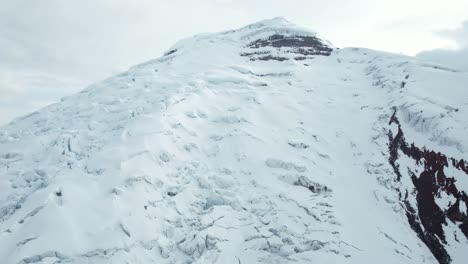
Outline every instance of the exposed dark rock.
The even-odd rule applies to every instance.
[[[288,146],[289,145],[295,148],[304,149],[309,148],[310,146],[304,143],[300,142],[288,142]]]
[[[306,55],[330,55],[332,48],[322,43],[322,42],[319,38],[312,36],[287,36],[276,34],[271,36],[266,39],[259,39],[254,41],[248,45],[248,47],[257,49],[258,48],[270,46],[271,47],[280,48],[287,47],[292,48],[296,48],[300,52],[296,52]]]
[[[274,60],[281,61],[289,60],[288,58],[279,56],[272,56],[270,52],[268,51],[258,51],[256,52],[251,52],[241,53],[241,56],[249,57],[251,61],[260,60],[266,61],[270,60]]]
[[[331,192],[331,191],[327,186],[314,182],[303,176],[300,176],[294,184],[295,185],[304,187],[308,189],[312,192],[318,194]]]
[[[256,51],[254,52],[249,52],[241,53],[241,56],[244,56],[249,57],[255,55],[263,55],[270,54],[270,52],[268,51]]]
[[[444,154],[423,148],[419,148],[413,144],[407,143],[395,110],[390,120],[389,125],[395,123],[398,127],[398,131],[395,136],[389,130],[389,150],[390,156],[389,161],[397,177],[396,180],[401,181],[402,175],[398,162],[399,152],[414,160],[416,166],[423,166],[423,171],[419,173],[416,169],[413,170],[408,167],[408,175],[410,175],[414,188],[417,204],[417,208],[413,208],[408,198],[408,190],[398,190],[401,199],[405,207],[408,220],[411,227],[430,250],[439,263],[444,264],[451,263],[451,259],[444,246],[447,242],[443,228],[447,223],[447,219],[455,223],[462,222],[459,226],[464,235],[468,238],[468,212],[460,212],[460,203],[464,203],[468,207],[468,197],[465,192],[458,191],[455,178],[446,175],[444,169],[450,165],[449,160],[454,168],[468,175],[468,164],[463,160],[457,160],[453,158],[448,158]],[[456,202],[446,208],[440,208],[435,200],[442,192],[444,192],[448,195],[456,198]]]
[[[266,56],[257,57],[256,59],[252,58],[250,59],[253,60],[261,60],[265,61],[272,60],[282,61],[289,60],[289,59],[285,57],[277,56],[268,55]]]
[[[333,50],[331,47],[325,44],[318,38],[314,36],[286,36],[278,34],[275,34],[265,39],[259,39],[252,42],[247,45],[247,48],[254,49],[260,49],[266,47],[273,47],[285,53],[297,54],[298,56],[294,57],[295,60],[304,60],[313,55],[329,56]],[[250,57],[250,60],[276,60],[283,61],[289,59],[281,56],[273,56],[270,51],[256,51],[252,52],[246,52],[241,54],[241,56]]]
[[[171,55],[172,54],[178,51],[176,50],[178,49],[173,49],[168,51],[163,55],[166,56]]]
[[[304,56],[298,56],[300,57],[296,57],[293,59],[297,61],[301,60],[305,60],[308,58]]]

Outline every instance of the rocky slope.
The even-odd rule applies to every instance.
[[[383,263],[464,263],[468,256],[468,159],[468,74],[408,57],[359,48],[338,49],[312,32],[277,18],[222,33],[199,35],[180,41],[162,57],[134,67],[128,71],[91,86],[79,93],[0,128],[0,259],[4,263]]]

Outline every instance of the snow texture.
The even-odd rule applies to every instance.
[[[438,263],[438,260],[409,224],[400,191],[408,190],[408,202],[418,209],[411,178],[404,176],[399,182],[390,162],[388,131],[396,132],[395,124],[389,125],[390,118],[396,112],[407,141],[457,159],[468,159],[468,74],[423,62],[411,57],[358,48],[338,49],[315,34],[278,17],[227,32],[199,35],[180,41],[162,57],[136,66],[123,73],[93,85],[79,93],[0,127],[0,261],[7,264],[56,263],[357,263]],[[443,227],[446,238],[444,246],[453,263],[465,263],[468,256],[468,241],[456,223],[449,220]],[[468,175],[456,171],[457,188],[468,193]],[[399,168],[402,173],[416,166],[414,162],[400,153]],[[442,208],[454,203],[454,197],[442,193],[436,202]],[[467,214],[466,203],[459,206]]]

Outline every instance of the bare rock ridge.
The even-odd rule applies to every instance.
[[[317,34],[281,18],[274,18],[229,31],[196,35],[178,42],[160,57],[132,67],[127,71],[95,84],[54,104],[0,127],[0,262],[8,264],[51,264],[157,263],[168,264],[203,263],[291,263],[354,264],[377,263],[464,264],[468,256],[468,125],[468,74],[401,55],[360,48],[337,48]]]
[[[246,27],[247,28],[252,28],[259,27],[270,28],[273,32],[262,38],[255,39],[244,46],[249,50],[241,53],[241,56],[248,57],[251,61],[260,60],[266,61],[271,60],[283,61],[291,59],[298,60],[312,59],[314,54],[315,55],[329,56],[333,49],[331,44],[321,39],[313,32],[301,29],[282,18],[273,18],[275,19],[268,20]],[[288,54],[293,56],[283,56]],[[290,30],[285,30],[286,27]]]
[[[308,58],[313,58],[312,55],[329,56],[333,49],[324,43],[318,38],[314,36],[287,36],[275,34],[265,39],[259,39],[252,42],[247,45],[248,48],[259,51],[247,52],[240,54],[243,56],[249,57],[251,61],[258,60],[276,60],[281,61],[288,60],[288,57],[273,56],[270,51],[261,48],[272,47],[278,50],[285,50],[284,52],[296,55],[293,60],[304,60]]]
[[[458,191],[456,178],[450,175],[446,175],[446,168],[450,167],[459,172],[465,177],[468,177],[468,163],[463,160],[457,160],[453,158],[449,158],[444,154],[423,148],[422,150],[413,144],[407,143],[395,110],[389,122],[390,125],[394,123],[399,127],[396,136],[389,132],[389,147],[390,157],[389,161],[393,168],[396,175],[396,181],[401,181],[401,177],[410,177],[415,189],[412,192],[416,194],[417,208],[414,208],[408,200],[409,192],[413,188],[399,188],[398,191],[402,202],[406,208],[408,220],[411,227],[418,236],[429,248],[439,262],[446,264],[451,262],[450,256],[444,248],[447,244],[445,232],[443,226],[447,225],[447,220],[457,224],[464,236],[468,238],[468,198],[467,194],[463,191]],[[400,172],[400,167],[398,163],[399,153],[407,156],[414,160],[414,168],[408,168],[407,172]],[[456,199],[454,203],[450,202],[441,208],[436,202],[436,198],[441,196],[443,193]],[[465,210],[460,210],[460,204],[464,204]]]

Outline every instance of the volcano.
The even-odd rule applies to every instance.
[[[468,258],[468,73],[401,55],[360,48],[338,48],[315,33],[281,18],[275,18],[225,32],[199,35],[179,41],[162,56],[131,68],[127,71],[86,88],[81,92],[0,127],[0,261],[7,264],[58,263],[339,263],[465,263]]]

